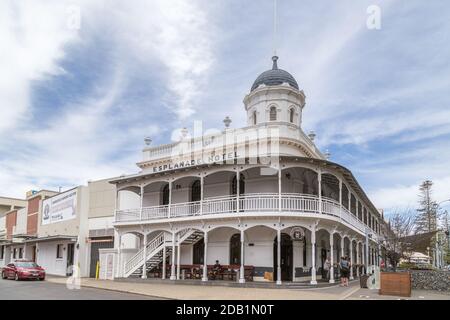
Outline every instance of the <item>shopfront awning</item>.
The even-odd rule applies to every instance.
[[[38,236],[33,235],[23,234],[15,234],[11,236],[15,239],[22,239],[27,240],[34,239]]]

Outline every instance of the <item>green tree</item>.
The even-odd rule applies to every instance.
[[[413,230],[414,224],[414,210],[407,209],[405,210],[395,210],[389,220],[390,236],[387,240],[386,246],[387,250],[386,254],[395,271],[398,264],[401,258],[405,257],[404,253],[406,252],[407,244],[403,243],[403,239],[411,234]]]
[[[414,222],[415,226],[415,233],[423,233],[432,232],[436,231],[438,227],[439,213],[438,206],[437,202],[432,199],[432,188],[433,182],[429,180],[422,182],[419,189],[420,190],[419,199],[419,207],[417,210],[417,214]]]

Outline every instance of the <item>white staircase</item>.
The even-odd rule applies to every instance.
[[[204,234],[203,232],[197,230],[193,230],[189,229],[186,233],[184,233],[182,237],[180,239],[180,243],[194,244],[203,238]]]
[[[158,266],[164,259],[171,255],[172,249],[172,238],[166,239],[164,232],[161,232],[147,244],[147,256],[145,262],[147,272]],[[142,248],[132,257],[125,263],[124,274],[125,278],[132,276],[142,276],[142,269],[144,265],[144,249]],[[180,233],[179,243],[193,244],[202,239],[204,233],[196,230],[188,229]],[[163,257],[164,245],[166,248],[166,257]]]

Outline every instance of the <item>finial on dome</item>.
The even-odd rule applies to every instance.
[[[145,137],[144,141],[147,146],[150,146],[152,142],[152,139],[149,137]]]
[[[232,123],[232,121],[229,116],[226,116],[226,117],[223,121],[225,125],[225,127],[228,129],[229,128],[231,123]]]
[[[273,56],[272,58],[273,62],[273,66],[272,70],[278,70],[277,60],[280,58],[277,56]]]

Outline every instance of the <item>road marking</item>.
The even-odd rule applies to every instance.
[[[357,292],[357,291],[361,289],[358,287],[351,289],[345,292],[344,291],[344,296],[339,299],[340,300],[345,300],[350,296]]]

